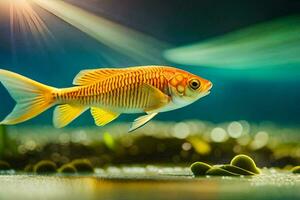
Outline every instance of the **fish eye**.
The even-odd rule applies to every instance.
[[[190,87],[195,90],[199,88],[201,84],[200,85],[200,81],[196,79],[192,79],[189,83]]]

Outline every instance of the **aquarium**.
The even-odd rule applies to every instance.
[[[0,5],[0,199],[214,199],[299,199],[300,171],[300,3],[295,1],[267,0],[256,2],[247,0],[242,2],[208,0],[170,1],[72,0],[1,0]]]

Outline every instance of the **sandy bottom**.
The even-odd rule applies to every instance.
[[[174,168],[162,168],[152,166],[148,167],[125,167],[119,168],[115,167],[111,167],[107,169],[97,169],[94,174],[69,175],[56,174],[45,176],[25,174],[20,174],[12,172],[8,173],[2,173],[0,176],[0,199],[94,199],[117,200],[124,200],[131,199],[135,200],[178,199],[203,199],[207,200],[214,199],[256,199],[279,199],[300,199],[300,175],[296,175],[288,172],[278,171],[271,169],[263,169],[261,175],[250,177],[206,177],[194,178],[190,173],[188,168],[182,168],[178,167]]]

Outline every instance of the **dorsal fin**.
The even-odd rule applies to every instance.
[[[87,85],[92,84],[96,82],[98,82],[104,79],[117,74],[120,73],[122,73],[126,71],[126,69],[110,68],[100,68],[102,69],[98,69],[84,70],[80,71],[76,76],[73,81],[73,84],[76,85]]]

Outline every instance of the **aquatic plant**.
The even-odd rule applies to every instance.
[[[195,176],[202,176],[206,174],[206,172],[212,168],[209,164],[202,162],[196,162],[192,164],[190,168],[192,172]]]
[[[52,161],[48,160],[43,160],[34,165],[33,170],[35,173],[44,174],[51,173],[55,173],[57,168],[56,164]]]
[[[230,163],[232,165],[243,169],[254,173],[257,174],[261,173],[259,172],[261,171],[257,168],[255,163],[253,159],[246,155],[240,154],[242,155],[238,155],[233,158]]]
[[[256,174],[252,172],[242,168],[232,165],[224,164],[226,165],[221,165],[223,166],[219,167],[223,169],[231,172],[234,173],[241,175],[252,175]]]
[[[232,159],[230,164],[219,165],[211,166],[205,163],[201,162],[196,162],[192,164],[190,168],[192,172],[195,176],[207,175],[216,176],[238,176],[242,175],[247,176],[255,175],[260,173],[260,171],[256,166],[255,161],[254,163],[253,159],[248,156],[242,154],[236,156]]]
[[[213,166],[211,169],[206,172],[206,175],[217,176],[238,176],[241,175],[230,171],[229,171],[217,166]]]

